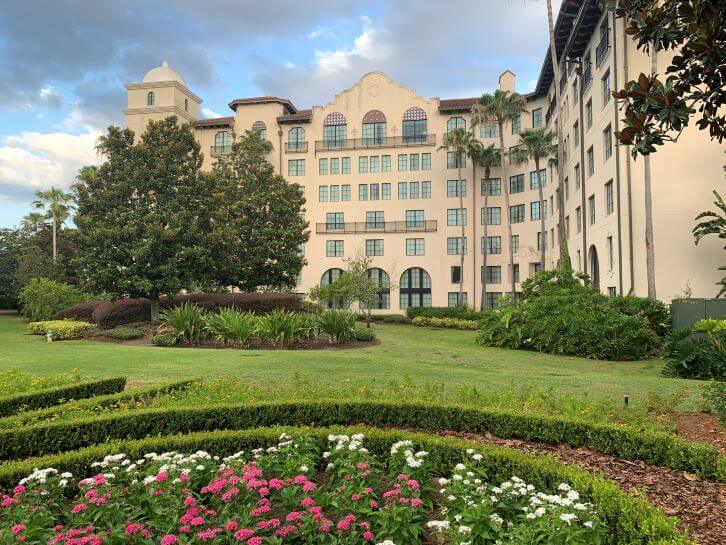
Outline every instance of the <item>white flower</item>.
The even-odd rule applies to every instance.
[[[558,490],[563,491],[569,491],[571,488],[568,484],[564,483],[562,483],[558,486]]]
[[[583,523],[583,527],[584,526],[588,528],[592,528],[593,524],[593,522],[591,521],[587,521]]]
[[[473,455],[472,454],[472,459],[476,461],[480,461],[483,459],[483,455],[477,453]]]
[[[456,465],[454,469],[458,471],[461,471],[466,469],[465,465],[461,463],[460,463]]]
[[[299,469],[300,472],[305,473],[309,471],[309,469],[307,465],[301,465]]]
[[[577,518],[576,515],[568,513],[563,513],[558,517],[569,525],[574,520]]]
[[[466,534],[471,532],[471,527],[462,525],[460,526],[459,527],[459,532],[463,534]]]
[[[427,523],[426,526],[433,529],[440,531],[447,530],[450,526],[450,522],[446,520],[432,520]]]

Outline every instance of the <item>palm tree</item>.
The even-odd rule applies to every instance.
[[[53,260],[57,260],[57,232],[65,221],[69,218],[72,208],[71,204],[73,200],[72,194],[53,187],[49,190],[42,190],[35,193],[37,200],[33,201],[33,206],[45,212],[45,217],[52,220],[52,254]]]
[[[22,218],[21,223],[22,229],[29,232],[36,233],[46,224],[47,216],[44,214],[36,212],[30,212]]]
[[[509,214],[509,193],[506,162],[505,158],[503,133],[505,124],[514,120],[527,111],[525,99],[517,93],[512,93],[508,91],[497,90],[492,94],[484,94],[473,107],[473,125],[488,123],[496,123],[499,130],[500,149],[502,157],[502,185],[504,196],[509,258],[508,272],[511,283],[511,290],[513,297],[516,292],[516,288],[514,276],[514,258],[512,250],[512,229]]]
[[[654,239],[653,217],[652,186],[650,155],[645,155],[644,160],[644,189],[645,235],[646,257],[647,291],[649,299],[656,299],[655,266]],[[657,75],[657,45],[654,40],[651,44],[651,76]]]
[[[483,191],[484,200],[483,207],[485,214],[488,207],[488,197],[490,193],[490,188],[491,168],[500,166],[501,162],[501,152],[492,144],[487,147],[481,147],[477,154],[477,164],[484,168],[484,183],[485,191]],[[481,290],[480,309],[485,311],[485,302],[487,290],[486,272],[487,262],[486,247],[483,252],[482,259]],[[488,236],[488,224],[485,217],[483,224],[483,239],[486,243]]]
[[[463,286],[464,264],[464,256],[466,248],[466,229],[467,219],[464,206],[462,179],[462,164],[466,154],[470,149],[475,148],[476,139],[472,133],[460,127],[447,132],[443,139],[443,145],[439,147],[439,150],[444,149],[454,152],[455,156],[458,175],[457,180],[457,186],[459,198],[459,208],[461,212],[461,234],[462,246],[460,249],[460,267],[461,272],[459,286],[459,305],[463,305]]]
[[[516,155],[515,160],[519,165],[533,159],[535,165],[538,188],[538,197],[540,204],[540,226],[541,236],[540,247],[541,253],[540,262],[541,270],[545,271],[546,247],[546,236],[544,207],[545,203],[543,193],[540,166],[542,160],[549,162],[553,157],[556,157],[557,149],[555,142],[555,134],[549,129],[545,127],[538,128],[527,130],[521,133]]]

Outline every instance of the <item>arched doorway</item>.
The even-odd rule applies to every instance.
[[[339,268],[332,268],[325,271],[322,275],[320,285],[324,286],[332,284],[338,279],[343,272],[343,270]],[[324,303],[326,307],[330,309],[341,308],[348,308],[347,300],[343,299],[337,300],[329,300]]]
[[[371,302],[371,309],[390,309],[390,279],[388,274],[383,270],[379,268],[371,268],[366,271],[367,276],[378,286],[379,290],[373,298]],[[363,309],[367,309],[367,305],[363,302],[360,307]]]
[[[400,309],[404,310],[409,307],[415,306],[430,307],[432,303],[431,279],[429,274],[424,269],[417,267],[413,267],[404,271],[401,277],[399,290],[400,296]]]
[[[591,280],[592,284],[595,288],[600,289],[599,262],[598,254],[596,248],[593,244],[589,250],[588,255],[590,275]]]

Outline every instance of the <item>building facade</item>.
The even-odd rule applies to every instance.
[[[375,304],[379,312],[400,313],[410,306],[443,306],[459,304],[459,286],[463,283],[464,303],[476,308],[495,306],[498,298],[509,291],[513,274],[516,286],[539,270],[540,250],[545,244],[547,269],[554,267],[558,254],[557,171],[542,165],[544,200],[539,202],[534,163],[494,167],[486,184],[483,169],[465,158],[460,181],[453,152],[442,148],[444,134],[457,127],[471,129],[473,98],[447,99],[423,97],[380,72],[368,73],[325,105],[299,111],[290,100],[271,96],[237,99],[229,103],[233,116],[199,120],[200,98],[188,89],[182,77],[165,63],[136,83],[128,85],[127,125],[139,135],[148,120],[174,115],[193,124],[209,170],[218,156],[229,153],[235,138],[246,130],[257,130],[274,145],[270,160],[278,172],[305,190],[305,214],[311,234],[303,249],[307,263],[299,275],[298,290],[303,293],[315,284],[333,282],[345,266],[344,260],[362,251],[373,258],[371,277],[390,287]],[[555,83],[548,51],[535,91],[524,94],[529,111],[504,127],[504,145],[507,150],[517,145],[521,131],[538,126],[562,126],[564,217],[568,248],[574,268],[588,274],[603,293],[647,295],[643,158],[633,159],[628,147],[616,145],[614,135],[622,116],[609,92],[651,68],[651,60],[624,33],[623,22],[600,10],[597,0],[564,0],[556,25],[557,49],[561,58],[562,78]],[[706,134],[689,127],[675,143],[665,145],[651,159],[657,297],[665,302],[688,291],[698,298],[716,296],[721,252],[716,238],[694,245],[691,233],[697,214],[711,207],[713,189],[724,189],[723,147],[709,140]],[[483,125],[474,131],[484,144],[499,147],[498,127]],[[515,75],[507,70],[499,77],[499,89],[516,91]],[[510,209],[505,208],[502,190],[505,183],[510,193]],[[661,53],[657,62],[661,74],[669,59]],[[554,84],[562,89],[559,108],[554,101]],[[513,241],[507,242],[506,221],[512,223]],[[540,214],[546,217],[546,231],[540,234]],[[514,252],[514,269],[509,271],[509,251]],[[481,279],[486,278],[487,292],[482,294]]]

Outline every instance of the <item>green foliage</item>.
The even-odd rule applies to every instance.
[[[32,375],[28,373],[14,370],[9,370],[0,372],[0,397],[22,393],[46,389],[78,382],[81,380],[75,368],[72,373],[58,373],[50,375]]]
[[[258,322],[256,316],[250,312],[242,312],[235,309],[221,309],[217,313],[209,314],[205,317],[205,329],[209,333],[217,340],[235,346],[247,346],[254,337],[257,331]]]
[[[260,337],[273,343],[273,345],[286,347],[303,337],[307,337],[308,320],[302,315],[280,309],[271,312],[263,316],[258,319],[258,333]]]
[[[726,425],[726,382],[722,381],[712,381],[703,389],[703,396],[710,405],[712,411],[718,415],[722,425]]]
[[[424,326],[448,328],[464,330],[477,330],[477,322],[474,320],[467,320],[456,318],[443,318],[420,316],[418,316],[412,320],[413,325],[420,326]]]
[[[120,392],[126,387],[126,377],[114,377],[112,378],[80,382],[32,392],[18,394],[0,398],[0,416],[7,416],[23,411],[27,411],[45,408],[74,399],[90,398],[95,396]]]
[[[167,334],[160,334],[154,335],[151,339],[151,343],[156,346],[165,347],[172,347],[177,345],[179,341],[177,334]]]
[[[199,344],[202,340],[206,332],[206,319],[205,312],[196,305],[188,302],[182,304],[174,307],[162,309],[160,313],[159,318],[166,327],[162,329],[176,333],[178,339],[183,342],[190,342],[194,344]]]
[[[125,326],[120,326],[113,329],[105,334],[109,337],[118,340],[130,340],[137,339],[143,336],[143,333],[139,329]]]
[[[627,296],[617,296],[611,298],[613,305],[623,313],[629,316],[640,316],[646,319],[651,329],[660,337],[667,335],[671,329],[671,318],[667,306],[660,301],[645,297]]]
[[[665,376],[684,378],[711,379],[719,381],[726,380],[726,320],[708,319],[694,324],[693,328],[675,332],[668,336],[664,345],[664,359],[666,363],[663,370]]]
[[[355,314],[349,311],[341,310],[328,310],[318,317],[318,322],[319,326],[328,336],[332,343],[344,343],[354,337],[356,325],[355,327],[356,318]]]
[[[406,315],[410,318],[415,318],[419,316],[433,318],[455,318],[463,320],[477,320],[483,316],[486,312],[477,311],[467,307],[459,306],[454,307],[410,307],[406,309]]]
[[[384,315],[382,319],[383,323],[392,324],[410,323],[410,319],[406,316],[397,314],[388,314]]]
[[[300,186],[276,174],[273,166],[268,160],[273,145],[256,131],[244,131],[233,144],[231,153],[218,158],[213,167],[213,206],[210,210],[213,222],[210,247],[214,253],[215,279],[219,285],[237,287],[243,291],[254,291],[261,287],[270,288],[294,288],[296,275],[305,263],[298,247],[308,240],[307,223],[300,213],[305,202]]]
[[[28,329],[31,334],[36,335],[45,335],[51,333],[53,340],[65,340],[81,338],[85,334],[94,330],[95,328],[93,324],[87,322],[72,320],[52,320],[44,321],[32,322],[28,324]]]
[[[28,238],[26,233],[16,229],[0,228],[0,308],[16,308],[18,303],[18,287],[14,280],[15,273],[17,269],[20,258]]]
[[[101,305],[108,302],[104,300],[93,300],[69,306],[56,313],[53,317],[54,320],[72,319],[89,322],[94,322],[93,315],[94,311]]]
[[[31,321],[49,320],[59,311],[65,307],[79,303],[85,299],[85,295],[77,288],[67,283],[60,283],[44,278],[35,278],[20,290],[19,299],[21,307],[21,314]]]
[[[704,220],[697,224],[693,231],[692,230],[696,246],[705,235],[713,234],[723,241],[724,245],[722,249],[726,250],[726,204],[719,192],[713,191],[716,198],[713,204],[717,207],[717,211],[707,211],[700,214],[696,217],[696,220]],[[726,293],[726,276],[724,276],[718,284],[721,288],[716,297],[720,297]],[[726,265],[719,267],[719,270],[726,271]]]
[[[371,342],[377,339],[376,333],[370,328],[363,328],[355,327],[354,339],[357,341],[364,342]]]
[[[305,313],[314,315],[318,315],[322,314],[325,310],[323,306],[317,303],[310,301],[304,300],[300,302],[300,311]]]
[[[575,419],[453,405],[439,405],[418,402],[406,403],[391,401],[304,401],[220,405],[132,411],[91,418],[36,425],[16,429],[0,430],[0,460],[9,460],[71,450],[114,439],[135,438],[219,429],[241,429],[264,425],[307,425],[313,422],[318,426],[364,422],[375,427],[398,428],[414,427],[436,433],[443,429],[475,433],[488,432],[500,438],[512,438],[556,444],[565,443],[573,447],[586,446],[630,460],[641,460],[649,463],[697,473],[705,478],[723,481],[726,477],[726,457],[720,456],[717,449],[708,445],[687,442],[676,435],[642,430],[621,425],[593,423]]]

